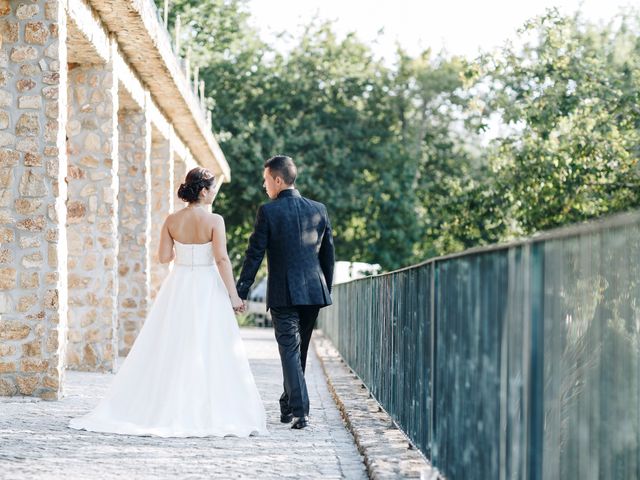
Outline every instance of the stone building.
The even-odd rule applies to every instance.
[[[98,371],[113,371],[119,354],[126,354],[143,322],[153,296],[168,269],[155,262],[159,230],[164,217],[179,205],[174,192],[188,169],[200,164],[212,170],[222,182],[230,179],[228,165],[210,130],[210,121],[188,71],[172,49],[171,42],[151,0],[0,0],[0,395],[30,395],[56,400],[61,394],[65,368]]]

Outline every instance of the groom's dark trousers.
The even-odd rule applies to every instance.
[[[301,196],[297,190],[289,189],[281,192],[275,200],[261,206],[258,211],[253,233],[250,238],[237,288],[240,297],[246,299],[259,267],[266,252],[268,265],[267,307],[271,312],[283,370],[284,392],[280,400],[281,412],[299,417],[309,414],[309,402],[304,374],[307,354],[313,328],[320,308],[331,304],[331,289],[334,265],[334,249],[330,222],[324,205]]]
[[[291,413],[295,416],[300,417],[309,413],[309,399],[304,374],[306,367],[306,359],[312,333],[320,308],[316,306],[297,306],[293,307],[271,307],[271,314],[282,365],[284,384],[284,391],[280,398],[280,412],[285,415]],[[297,405],[303,409],[293,409]]]

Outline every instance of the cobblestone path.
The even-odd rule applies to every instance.
[[[61,401],[48,402],[30,398],[0,397],[0,479],[62,479],[66,480],[123,478],[130,479],[153,478],[247,478],[264,480],[277,478],[292,479],[366,479],[365,467],[350,434],[346,429],[327,387],[318,359],[312,347],[310,352],[307,379],[311,404],[311,427],[297,432],[279,422],[278,398],[281,392],[282,378],[276,343],[271,329],[243,329],[243,336],[257,383],[266,406],[270,437],[235,438],[169,439],[102,434],[67,429],[69,419],[84,413],[93,407],[103,395],[114,375],[67,371],[65,396]]]

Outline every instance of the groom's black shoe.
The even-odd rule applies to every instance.
[[[305,416],[301,417],[295,417],[293,421],[293,423],[291,427],[293,429],[302,429],[308,426],[308,418]]]
[[[281,415],[280,419],[281,423],[290,423],[293,419],[294,417],[292,413],[284,414],[281,413]]]

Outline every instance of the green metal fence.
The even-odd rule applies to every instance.
[[[468,251],[458,255],[438,258],[398,271],[335,285],[333,306],[322,310],[319,325],[381,404],[427,457],[450,479],[640,479],[640,213],[630,213],[584,225],[556,230],[521,242]]]

